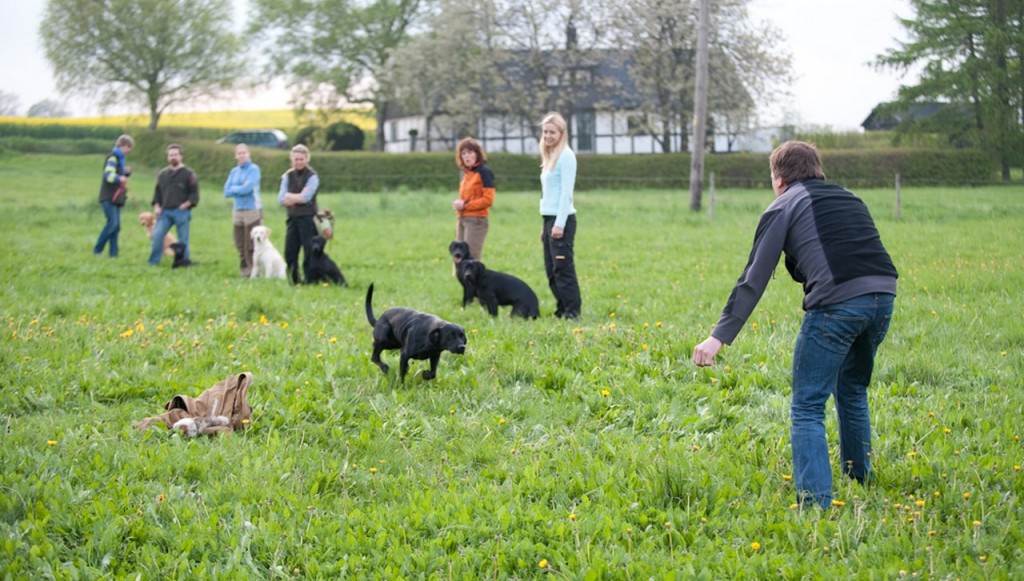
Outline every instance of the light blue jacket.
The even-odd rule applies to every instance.
[[[541,174],[542,196],[540,202],[540,215],[545,216],[555,216],[554,226],[564,228],[569,215],[577,213],[573,203],[573,199],[577,168],[577,162],[575,154],[567,145],[561,152],[553,170],[549,172],[545,170]]]
[[[234,198],[234,210],[246,210],[261,209],[260,188],[261,172],[259,166],[251,161],[237,166],[231,170],[224,186],[224,198]]]

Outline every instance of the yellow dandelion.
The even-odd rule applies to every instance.
[[[581,327],[574,327],[572,331],[573,334],[580,334],[583,332],[583,328]]]
[[[752,324],[752,328],[755,332],[758,328],[758,324],[757,322],[753,322]]]
[[[605,397],[609,397],[610,395],[610,390],[606,389],[602,389],[600,392],[601,396]]]
[[[265,326],[268,326],[268,320],[265,315],[261,314],[259,318],[259,323]]]
[[[756,552],[760,550],[762,545],[758,542],[754,541],[750,545],[751,550]]]
[[[933,412],[929,412],[929,414],[928,414],[930,418],[934,418],[935,417],[935,413]]]
[[[789,508],[792,510],[795,510],[799,508],[799,504],[797,503],[792,503]]]
[[[577,515],[573,512],[572,511],[569,515],[569,519],[572,521],[574,521],[577,519]]]
[[[615,312],[611,312],[609,316],[611,318],[615,318],[616,314]]]
[[[982,522],[978,520],[975,520],[971,522],[974,527],[980,527],[982,524]]]
[[[547,559],[541,559],[539,563],[538,562],[538,567],[542,569],[547,569],[549,565],[549,563]]]
[[[645,329],[649,328],[650,324],[646,322],[643,324],[643,328]]]
[[[132,336],[134,333],[133,329],[128,329],[119,335],[123,338],[128,338]]]
[[[662,327],[662,323],[661,321],[657,321],[655,324],[655,326],[659,328]]]
[[[509,452],[511,455],[515,455],[517,453],[517,449],[513,447],[514,448],[511,448]]]
[[[971,496],[970,492],[964,492],[963,495],[962,494],[964,500],[969,500]]]
[[[55,440],[48,440],[47,442],[47,446],[52,447],[56,446],[58,442]]]
[[[138,323],[140,324],[137,324],[136,329],[140,333],[145,331],[145,327],[142,323]]]
[[[840,507],[845,506],[845,502],[843,501],[837,500],[833,500],[831,504],[835,507]]]
[[[280,325],[281,329],[287,329],[289,325],[287,322],[281,322]]]
[[[943,430],[944,434],[949,434],[953,431],[950,428],[946,427],[945,426]]]
[[[788,482],[792,480],[792,475],[783,475],[782,478],[784,481]]]
[[[452,407],[451,409],[450,407],[449,414],[451,415],[455,415],[456,413],[456,408]]]
[[[370,467],[369,470],[370,474],[376,474],[378,471],[379,470],[375,467]]]
[[[612,331],[614,331],[617,327],[615,323],[611,323],[608,328]]]
[[[1020,465],[1014,465],[1013,470],[1016,471],[1020,471],[1021,467]]]
[[[665,521],[664,523],[664,527],[667,529],[671,529],[672,527],[672,523],[669,521]]]
[[[936,531],[934,530],[929,530],[928,533],[929,536],[934,536],[936,535]]]
[[[230,351],[232,351],[234,348],[235,347],[234,344],[230,344],[227,346],[227,350]]]
[[[1005,351],[1001,351],[1000,354],[1002,357],[1006,357],[1008,354],[1008,352],[1004,350]]]
[[[907,453],[907,456],[912,458],[916,456],[917,455],[916,451],[911,450],[911,451]]]
[[[251,422],[251,420],[247,418],[246,418],[241,421],[241,423],[244,425],[249,425]]]
[[[934,497],[937,498],[941,497],[941,492],[939,491],[935,491],[933,494]]]
[[[332,336],[329,340],[330,343],[333,344],[337,343],[337,338]]]
[[[711,382],[712,384],[716,384],[718,383],[718,379],[716,378],[711,378]]]
[[[323,354],[321,353],[317,353],[316,355],[316,359],[321,360],[323,359]]]
[[[158,504],[162,504],[165,500],[166,499],[165,495],[161,493],[156,498],[156,500]]]
[[[499,417],[497,423],[500,425],[504,425],[506,422],[507,421],[503,418]]]
[[[925,502],[924,500],[917,500],[915,504],[918,507],[924,507],[926,503]]]
[[[702,448],[698,445],[692,445],[691,451],[698,451]]]
[[[930,312],[931,316],[937,316],[937,312],[934,310],[933,310]]]

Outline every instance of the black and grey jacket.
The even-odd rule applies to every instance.
[[[748,263],[733,289],[712,335],[728,345],[733,341],[759,301],[778,263],[781,252],[785,254],[785,265],[794,280],[802,284],[804,292],[803,309],[808,310],[841,302],[857,296],[872,293],[896,294],[897,271],[882,243],[875,225],[864,202],[847,190],[819,179],[806,179],[793,184],[764,211],[758,225]]]

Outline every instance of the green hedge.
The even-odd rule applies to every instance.
[[[998,182],[998,168],[989,155],[973,150],[923,150],[836,150],[822,152],[824,168],[829,180],[850,187],[884,187],[893,185],[896,174],[900,174],[902,184],[907,186],[966,185]],[[323,189],[330,191],[381,191],[401,189],[456,191],[460,175],[451,152],[392,154],[365,152],[315,152],[310,163],[320,174]],[[601,188],[618,189],[655,188],[689,189],[690,158],[688,154],[612,155],[580,154],[577,187],[581,190]],[[173,130],[138,134],[136,148],[130,156],[130,163],[160,167],[165,165],[165,146],[171,142],[179,142],[185,147],[185,161],[204,179],[215,181],[223,179],[234,165],[233,146],[195,140],[180,141]],[[715,174],[716,187],[769,188],[768,154],[711,154],[706,159],[706,172]],[[489,155],[489,164],[495,173],[499,190],[510,191],[539,190],[539,157],[496,153]],[[264,190],[277,190],[281,174],[289,168],[288,152],[253,147],[251,156],[262,168]]]
[[[19,137],[41,139],[98,139],[109,141],[112,146],[117,137],[124,132],[124,128],[112,126],[96,126],[53,123],[45,123],[41,124],[31,123],[3,122],[0,126],[0,137],[6,138]]]

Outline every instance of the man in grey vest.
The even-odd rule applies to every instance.
[[[292,148],[290,156],[292,167],[282,177],[278,198],[279,204],[285,208],[287,213],[287,224],[284,253],[289,278],[292,284],[298,284],[309,277],[309,264],[312,240],[317,234],[314,220],[317,210],[316,196],[319,185],[318,175],[309,164],[310,155],[307,147],[300,144]],[[299,279],[298,262],[300,248],[303,254],[303,280]]]

